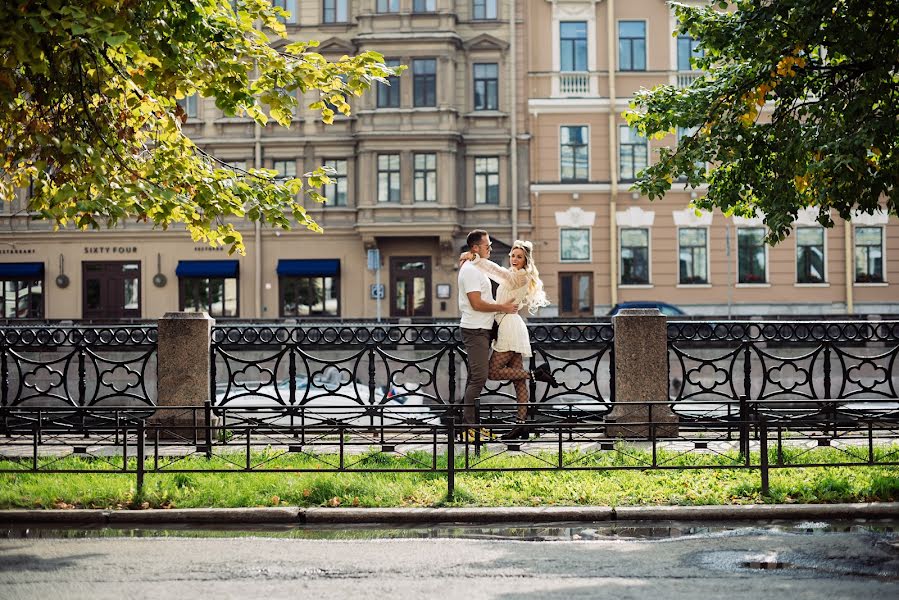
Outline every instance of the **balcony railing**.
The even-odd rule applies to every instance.
[[[599,95],[598,90],[598,81],[596,73],[584,72],[560,72],[554,77],[553,84],[553,96],[558,97],[595,97]]]
[[[676,84],[677,88],[685,88],[690,86],[697,79],[705,73],[701,71],[681,71],[676,73]]]

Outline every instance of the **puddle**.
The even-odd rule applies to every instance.
[[[667,540],[688,537],[717,537],[759,532],[806,535],[826,535],[834,533],[865,533],[892,534],[899,531],[899,521],[889,519],[822,522],[750,522],[730,523],[648,522],[632,521],[626,522],[562,523],[535,526],[527,524],[467,525],[416,525],[407,527],[363,526],[281,526],[250,525],[241,527],[203,526],[122,527],[92,526],[64,529],[52,525],[0,528],[0,539],[140,537],[220,538],[225,537],[260,537],[335,540],[406,539],[449,538],[479,540],[508,540],[542,542],[622,539],[635,540]],[[785,567],[768,565],[769,561],[761,559],[746,567],[761,569]]]

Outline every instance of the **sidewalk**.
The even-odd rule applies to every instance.
[[[250,525],[314,526],[354,526],[511,523],[534,524],[569,522],[648,521],[692,521],[795,520],[802,519],[845,520],[861,518],[899,518],[899,501],[888,503],[733,505],[702,506],[552,507],[466,508],[302,508],[297,507],[123,510],[0,510],[0,526],[49,525],[64,527],[87,526],[158,526],[191,525],[204,526],[219,525],[224,527]]]

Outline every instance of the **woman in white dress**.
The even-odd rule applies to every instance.
[[[497,338],[493,343],[489,366],[489,378],[493,380],[510,380],[515,388],[518,405],[516,425],[503,439],[526,439],[530,436],[523,426],[527,418],[529,395],[527,380],[531,378],[548,383],[554,387],[559,386],[545,362],[531,373],[523,367],[523,361],[532,356],[528,331],[524,320],[518,313],[510,314],[498,314],[494,317],[499,324]],[[461,254],[460,261],[469,260],[491,279],[499,284],[496,295],[497,303],[515,302],[520,309],[527,307],[529,314],[536,314],[538,309],[549,304],[542,281],[532,258],[533,243],[516,239],[509,254],[510,268],[505,268],[470,252]]]

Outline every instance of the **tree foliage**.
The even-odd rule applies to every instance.
[[[635,187],[652,199],[663,196],[679,178],[692,187],[708,182],[708,194],[694,202],[696,208],[746,216],[764,214],[771,244],[788,236],[799,209],[820,206],[819,223],[832,227],[831,211],[848,220],[857,209],[868,214],[883,209],[895,216],[899,202],[899,6],[899,0],[740,0],[701,7],[674,5],[681,31],[698,40],[704,55],[695,58],[695,67],[706,73],[684,90],[666,85],[637,94],[626,118],[646,136],[662,137],[680,127],[692,132],[674,148],[661,148],[658,161],[639,174]]]
[[[312,189],[330,181],[322,168],[299,179],[279,182],[273,170],[236,171],[198,148],[181,131],[187,116],[178,101],[195,94],[211,99],[228,116],[247,115],[262,125],[271,119],[287,127],[297,104],[297,93],[316,93],[311,108],[318,110],[324,122],[331,123],[336,111],[349,115],[348,99],[399,70],[386,67],[381,54],[369,52],[331,62],[313,51],[315,42],[285,44],[276,50],[269,36],[285,37],[284,11],[263,0],[10,0],[0,3],[0,134],[4,142],[0,198],[14,200],[15,188],[32,187],[28,209],[60,226],[98,227],[136,218],[162,228],[182,222],[194,238],[244,253],[243,239],[228,218],[244,218],[287,229],[296,224],[320,231],[298,200],[301,191],[314,200],[325,200]]]

